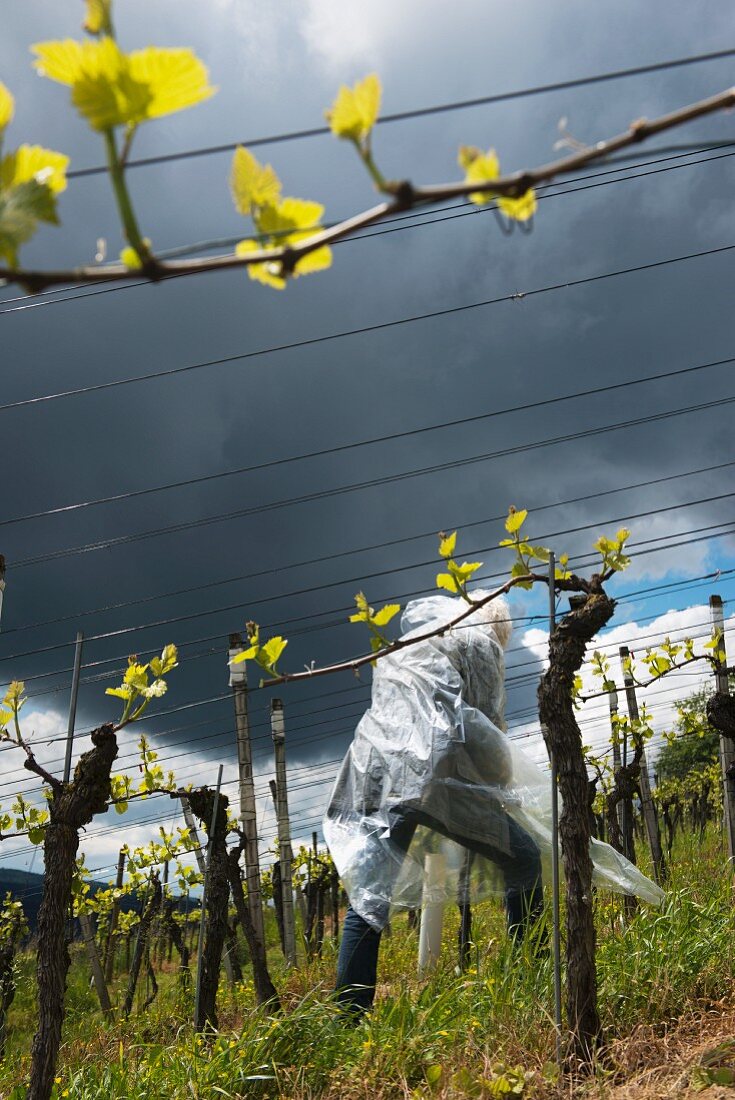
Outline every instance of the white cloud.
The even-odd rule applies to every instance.
[[[407,26],[416,20],[410,4],[396,4],[388,0],[372,0],[371,4],[360,0],[343,0],[338,4],[331,0],[307,0],[299,28],[308,47],[332,72],[349,73],[358,66],[378,66],[383,62],[385,52],[394,36],[400,40],[407,32]]]
[[[720,548],[717,541],[711,544],[708,540],[690,543],[682,547],[672,546],[666,549],[666,542],[676,543],[678,536],[696,538],[695,533],[688,537],[687,533],[712,522],[712,516],[698,517],[693,509],[683,509],[678,512],[667,510],[657,515],[648,516],[644,521],[632,521],[634,543],[645,539],[647,546],[642,546],[640,550],[655,549],[655,552],[643,554],[633,549],[631,564],[626,573],[626,579],[659,578],[673,572],[692,574],[704,571],[711,553],[717,553]],[[657,543],[649,540],[662,540],[664,548],[657,550]]]
[[[92,876],[105,882],[113,876],[120,848],[124,843],[133,848],[160,840],[159,830],[162,825],[168,832],[185,825],[180,803],[163,796],[154,796],[144,800],[131,800],[125,815],[118,815],[113,808],[104,816],[97,817],[81,835],[80,847]],[[293,831],[292,842],[295,849],[301,844],[310,845],[312,829],[319,829],[337,766],[332,759],[302,761],[295,756],[289,764],[289,808]],[[66,718],[59,712],[38,710],[27,714],[27,728],[34,731],[37,758],[55,774],[60,774],[64,750]],[[276,843],[276,819],[269,783],[275,774],[271,761],[264,761],[254,768],[254,777],[261,864],[266,866],[272,862],[272,851]],[[189,755],[181,766],[176,768],[176,778],[182,785],[207,783],[214,786],[219,762],[204,754],[195,752]],[[25,838],[3,842],[1,865],[42,871],[41,849],[35,854]],[[7,797],[0,799],[8,807],[17,791],[39,787],[39,781],[22,767],[22,754],[18,751],[3,772],[3,782],[10,783]],[[239,816],[239,793],[234,745],[225,762],[222,791],[229,796],[231,814]],[[154,735],[147,734],[150,747],[159,753],[164,770],[172,749],[159,743]],[[125,759],[115,770],[136,776],[135,760]],[[88,748],[87,737],[80,735],[75,745],[74,761]],[[121,747],[121,756],[130,756],[134,742],[129,741]],[[195,855],[182,858],[184,865],[194,865]],[[41,794],[34,794],[29,800],[42,804]]]
[[[633,654],[642,654],[648,646],[654,646],[668,637],[675,641],[688,637],[696,638],[695,652],[702,652],[702,644],[710,635],[710,614],[708,604],[698,604],[683,610],[667,611],[648,623],[625,622],[613,628],[591,642],[587,651],[589,656],[597,648],[605,653],[610,663],[610,675],[619,685],[619,707],[622,713],[626,711],[618,651],[620,646],[627,645]],[[713,680],[709,664],[703,661],[670,675],[644,689],[637,689],[639,706],[645,703],[650,710],[655,736],[649,756],[654,759],[663,732],[672,728],[676,715],[676,702]],[[609,745],[610,733],[608,700],[603,697],[589,700],[577,714],[584,741],[596,751],[606,751]],[[547,757],[537,720],[513,728],[510,733],[525,739],[521,744],[536,761],[546,763]],[[540,661],[547,664],[548,632],[535,628],[524,633],[521,643]],[[582,667],[583,694],[592,695],[600,692],[600,682],[592,674],[588,664]],[[725,643],[730,655],[735,651],[735,614],[725,620]],[[648,679],[645,667],[639,663],[638,679]]]
[[[60,774],[63,769],[67,722],[65,716],[53,709],[31,709],[30,701],[21,713],[21,729],[24,739],[32,746],[36,760],[54,774]],[[39,786],[40,780],[23,766],[25,756],[22,750],[5,744],[2,748],[2,785],[0,789],[0,803],[8,808],[17,792]],[[30,801],[40,802],[40,795],[29,796]]]

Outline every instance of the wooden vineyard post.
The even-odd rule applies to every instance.
[[[108,990],[98,952],[91,919],[88,914],[80,914],[79,919],[82,935],[89,960],[93,979],[102,1012],[108,1019],[112,1019],[112,1008]]]
[[[616,775],[622,765],[621,750],[615,720],[618,713],[618,696],[616,688],[613,687],[608,690],[608,697],[611,731],[611,739],[613,763],[613,775]],[[623,805],[622,801],[617,804],[616,810],[619,826],[622,832],[624,827],[623,816]]]
[[[643,815],[652,858],[655,881],[660,886],[665,883],[667,876],[667,868],[661,841],[657,812],[652,796],[645,749],[640,752],[640,774],[639,783]],[[639,721],[639,712],[633,675],[629,667],[629,650],[627,646],[621,646],[619,650],[622,667],[629,716],[631,723]]]
[[[280,877],[283,930],[283,948],[288,967],[296,965],[295,921],[293,895],[292,852],[288,806],[286,765],[285,756],[285,727],[283,703],[280,699],[272,699],[271,704],[271,724],[275,761],[275,796],[279,851]]]
[[[104,970],[105,979],[107,983],[111,982],[113,977],[117,931],[117,925],[120,911],[119,898],[115,897],[112,903],[108,932],[105,949]],[[122,848],[119,853],[115,885],[117,892],[122,888],[127,848]]]
[[[719,749],[723,786],[723,815],[728,847],[728,855],[731,871],[735,873],[735,743],[720,732]],[[722,600],[719,595],[711,595],[709,601],[713,632],[713,636],[718,642],[713,652],[716,690],[719,695],[730,696],[725,641],[724,618]]]
[[[236,723],[239,777],[240,809],[240,820],[245,842],[245,863],[248,905],[255,933],[261,943],[265,945],[264,923],[260,877],[255,792],[254,787],[248,709],[246,664],[242,662],[234,666],[230,663],[230,683],[233,693]],[[244,649],[242,635],[234,632],[229,637],[229,654],[230,660]]]

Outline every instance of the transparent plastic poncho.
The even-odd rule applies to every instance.
[[[373,671],[371,707],[361,719],[334,786],[323,826],[326,840],[354,910],[375,928],[385,927],[391,908],[415,908],[432,901],[475,900],[504,892],[528,849],[540,853],[546,882],[552,845],[550,775],[505,734],[504,647],[508,645],[511,629],[506,602],[495,599],[443,635],[423,640],[378,661]],[[664,899],[660,889],[610,846],[591,838],[590,847],[596,885],[658,904]],[[401,620],[404,639],[436,630],[456,618],[466,605],[451,596],[435,595],[408,603]],[[425,855],[432,852],[444,853],[447,868],[442,882],[425,883]],[[407,819],[420,821],[409,843],[398,841]],[[532,838],[524,847],[517,837]]]

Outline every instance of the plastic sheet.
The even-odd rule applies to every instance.
[[[385,926],[392,908],[415,908],[421,904],[426,852],[443,852],[448,870],[443,883],[431,886],[432,900],[456,900],[468,848],[474,852],[469,887],[471,899],[522,891],[532,885],[551,852],[551,798],[549,776],[504,733],[504,650],[512,633],[506,603],[496,599],[474,613],[453,629],[381,659],[373,670],[372,704],[359,723],[333,789],[324,824],[324,835],[354,909],[377,930]],[[664,898],[660,889],[607,844],[591,840],[595,881],[599,887],[634,894],[655,905]],[[403,637],[412,637],[440,627],[457,617],[464,606],[459,599],[437,595],[408,603],[402,619]]]

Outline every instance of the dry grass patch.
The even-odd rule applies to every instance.
[[[641,1025],[628,1037],[617,1040],[610,1047],[610,1083],[599,1083],[583,1093],[587,1100],[662,1100],[670,1097],[679,1100],[732,1100],[735,1096],[735,1001],[719,1001],[705,1010],[691,1012],[684,1018],[666,1026]],[[732,1084],[716,1084],[718,1071],[725,1071],[722,1076],[730,1076]]]

